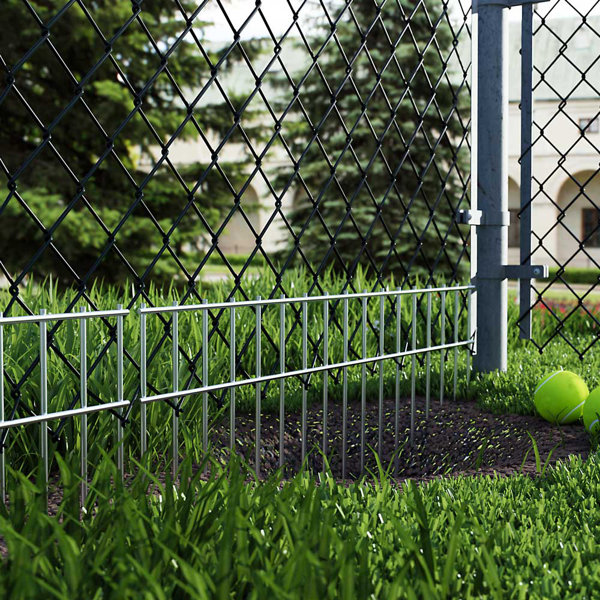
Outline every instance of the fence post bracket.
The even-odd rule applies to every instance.
[[[509,8],[531,4],[536,4],[539,2],[546,2],[550,0],[473,0],[473,12],[477,12],[478,8],[482,6],[499,6],[505,8]]]
[[[478,210],[466,210],[459,210],[456,216],[456,220],[458,224],[480,227],[483,226],[501,226],[508,227],[510,224],[510,211],[492,211],[488,210],[484,211]]]
[[[503,268],[503,274],[505,279],[517,279],[521,280],[524,279],[528,280],[535,279],[544,279],[549,277],[549,269],[548,265],[505,265]]]

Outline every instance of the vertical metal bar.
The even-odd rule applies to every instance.
[[[395,407],[394,430],[394,444],[395,466],[395,470],[397,473],[398,465],[399,433],[400,394],[400,361],[402,360],[399,356],[396,360],[395,387]],[[401,341],[402,321],[401,317],[402,309],[402,296],[397,294],[396,299],[396,351],[397,353],[401,352]]]
[[[209,360],[208,318],[208,309],[204,308],[202,311],[202,385],[207,387],[209,374],[208,370]],[[208,392],[202,392],[202,443],[203,453],[206,454],[208,450]],[[207,298],[203,299],[203,304],[207,304]]]
[[[521,87],[521,154],[520,219],[520,265],[531,265],[531,243],[532,223],[531,212],[532,190],[532,153],[533,91],[533,4],[529,3],[522,5]],[[531,279],[520,279],[519,284],[520,312],[519,323],[520,339],[531,339]]]
[[[284,463],[284,446],[285,424],[285,379],[281,378],[279,382],[279,395],[280,401],[279,424],[279,464],[281,468]],[[286,351],[285,345],[286,345],[285,307],[284,302],[280,306],[280,336],[279,345],[280,373],[285,373]],[[282,294],[281,299],[285,298]]]
[[[425,416],[427,420],[429,418],[431,389],[431,353],[429,350],[432,344],[432,334],[431,330],[432,326],[432,293],[428,290],[427,295],[426,331],[426,344],[428,349],[426,355],[426,397]]]
[[[123,358],[124,354],[123,341],[123,315],[117,316],[117,401],[122,401],[124,396],[123,385],[124,376],[123,373]],[[120,412],[120,418],[117,419],[117,466],[122,478],[124,477],[124,448],[123,427],[122,418],[125,410],[121,407]],[[116,308],[121,311],[123,307],[120,303]]]
[[[446,352],[444,348],[446,341],[446,290],[441,293],[440,322],[440,344],[442,348],[440,355],[440,392],[439,390],[440,405],[444,404],[443,403],[445,387],[444,372]]]
[[[383,405],[384,383],[384,361],[380,360],[378,365],[379,377],[378,402],[378,450],[381,460],[383,460]],[[379,356],[384,356],[385,315],[385,296],[380,296],[379,313]]]
[[[411,356],[411,403],[410,426],[410,441],[411,445],[414,444],[416,409],[416,354],[413,352],[417,349],[417,295],[415,291],[412,295],[412,323],[411,325],[412,341],[411,349],[413,353]]]
[[[343,373],[342,422],[342,479],[345,479],[346,475],[347,432],[347,416],[348,394],[348,369],[344,366]],[[343,300],[343,363],[348,362],[348,300],[347,296],[348,292],[347,289],[343,292],[346,296]]]
[[[471,329],[471,319],[472,305],[471,290],[467,290],[467,340],[471,341],[472,334]],[[466,362],[467,360],[466,369],[466,384],[468,389],[470,385],[471,371],[471,357],[472,347],[470,344],[467,348]]]
[[[40,413],[42,416],[47,414],[47,321],[41,321],[39,325],[40,333]],[[43,462],[45,491],[48,492],[48,450],[47,427],[47,423],[43,420],[40,424],[40,442],[42,462]],[[40,315],[43,316],[46,314],[46,310],[41,308]]]
[[[147,396],[147,367],[146,314],[140,312],[140,365],[141,395],[143,399]],[[140,431],[141,453],[142,458],[145,456],[147,448],[147,409],[146,404],[141,403],[140,412]],[[144,309],[146,305],[142,303],[140,309]]]
[[[366,363],[363,363],[361,367],[361,423],[360,446],[360,470],[362,474],[364,472],[365,458],[365,449],[366,441],[365,437],[366,433]],[[366,296],[362,298],[362,316],[361,321],[362,339],[362,353],[361,353],[363,360],[367,355],[367,298]],[[366,293],[365,289],[362,293]]]
[[[172,312],[172,391],[175,392],[179,391],[179,336],[178,311]],[[172,476],[174,481],[177,475],[179,452],[178,445],[179,423],[178,408],[172,408]],[[180,399],[174,399],[174,404],[178,404]],[[177,306],[178,302],[173,302],[173,306]]]
[[[256,420],[255,455],[255,467],[256,475],[260,477],[261,427],[261,383],[256,383],[255,391],[256,401]],[[260,379],[261,375],[262,358],[261,356],[262,320],[262,312],[261,297],[257,297],[256,314],[256,377]]]
[[[236,316],[235,299],[232,297],[230,301],[232,304],[230,311],[230,381],[234,382],[236,379]],[[230,391],[230,448],[232,455],[235,451],[235,430],[236,408],[235,404],[236,400],[235,395],[235,387],[232,387]]]
[[[460,307],[459,303],[460,297],[460,292],[455,290],[454,315],[454,343],[457,344],[459,340],[459,319]],[[456,400],[457,390],[458,357],[458,347],[455,346],[454,351],[454,365],[453,388],[453,399]]]
[[[4,374],[4,326],[0,324],[0,420],[4,423],[5,415],[5,397]],[[4,438],[3,446],[0,449],[0,497],[2,502],[6,504],[6,453],[8,430],[3,430],[0,434],[0,438]],[[0,311],[0,318],[1,320],[4,314]]]
[[[302,404],[301,427],[301,457],[303,464],[306,455],[307,417],[307,393],[309,378],[304,372],[302,383]],[[307,348],[308,326],[308,304],[306,300],[302,302],[302,370],[306,372],[307,366]],[[305,299],[308,294],[304,294]]]
[[[80,399],[82,408],[86,408],[88,403],[87,368],[87,321],[85,316],[79,319],[80,337]],[[87,414],[81,414],[81,421],[80,451],[81,489],[81,505],[84,506],[87,495],[87,461],[88,439],[88,425]],[[86,307],[81,307],[80,312],[85,313]]]
[[[477,208],[482,212],[482,224],[477,226],[476,255],[477,275],[477,328],[479,344],[475,358],[476,370],[484,372],[499,370],[505,371],[507,367],[507,283],[503,275],[503,267],[507,262],[508,231],[503,219],[508,210],[507,144],[508,112],[508,42],[507,11],[499,4],[480,4],[477,8],[476,32],[477,46],[477,97],[475,139],[477,160],[474,190],[476,194]]]
[[[329,374],[326,369],[323,373],[323,438],[322,442],[323,462],[323,470],[325,470],[325,460],[327,456],[328,446],[327,442],[328,440],[327,420],[328,416],[328,386]],[[326,367],[329,363],[329,300],[325,299],[324,303],[323,314],[323,363]]]

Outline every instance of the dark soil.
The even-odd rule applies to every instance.
[[[444,475],[474,475],[478,474],[506,476],[518,473],[537,475],[537,465],[530,433],[535,440],[543,465],[552,464],[571,455],[587,456],[590,450],[589,440],[581,424],[558,427],[534,416],[496,415],[481,411],[474,402],[431,402],[429,418],[425,419],[425,398],[416,398],[414,443],[410,444],[410,400],[401,400],[398,413],[398,445],[394,438],[396,406],[393,400],[385,401],[383,407],[383,451],[378,453],[383,467],[391,472],[398,481],[409,479],[424,481]],[[353,480],[361,475],[361,408],[359,403],[348,404],[345,480]],[[279,415],[262,415],[260,477],[266,476],[279,468]],[[292,476],[301,468],[301,414],[287,414],[285,420],[283,475]],[[328,460],[332,475],[342,480],[342,411],[339,403],[329,405],[327,422],[328,432]],[[323,415],[322,407],[312,406],[307,413],[307,465],[314,472],[322,471]],[[378,429],[379,413],[377,403],[367,405],[365,415],[365,470],[377,473]],[[236,450],[251,467],[255,467],[255,420],[247,416],[239,416],[236,421]],[[213,428],[211,440],[214,456],[223,460],[228,459],[230,434],[228,416]],[[63,494],[56,474],[52,479],[48,501],[50,515],[56,513]],[[158,480],[164,481],[168,466],[156,466]],[[127,473],[126,479],[133,477],[133,473]],[[0,556],[4,546],[0,541]]]
[[[586,457],[590,449],[589,440],[581,424],[558,427],[534,416],[498,415],[482,412],[474,402],[460,402],[446,401],[441,407],[439,401],[431,401],[429,418],[425,419],[425,398],[416,398],[414,442],[410,444],[410,399],[400,401],[398,415],[399,442],[395,442],[395,404],[393,400],[385,401],[383,407],[383,451],[378,449],[379,413],[377,403],[367,404],[365,416],[365,468],[377,471],[375,455],[376,450],[385,469],[390,467],[396,478],[424,480],[447,474],[488,474],[511,475],[519,472],[536,474],[536,460],[530,433],[535,440],[543,466],[551,453],[549,465],[574,453]],[[355,478],[361,473],[361,403],[348,404],[345,478]],[[263,415],[261,422],[261,450],[260,475],[265,476],[279,468],[279,415]],[[342,478],[342,404],[329,405],[327,420],[327,454],[330,469],[335,477]],[[284,452],[284,474],[291,475],[301,467],[301,414],[290,414],[285,417]],[[307,450],[309,467],[314,471],[322,470],[323,408],[315,406],[307,410]],[[236,449],[251,465],[255,467],[255,423],[253,418],[243,416],[236,420]],[[220,456],[227,457],[230,433],[228,422],[215,428],[212,440],[213,448],[221,448]]]

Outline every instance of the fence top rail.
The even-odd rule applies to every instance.
[[[9,317],[4,317],[0,312],[0,325],[8,325],[24,323],[38,323],[52,321],[58,321],[80,319],[105,318],[124,316],[130,315],[130,311],[125,309],[118,309],[114,310],[94,311],[82,311],[67,313],[47,313]]]
[[[148,307],[143,305],[139,310],[139,314],[153,314],[199,310],[214,310],[228,308],[251,307],[280,304],[297,304],[305,302],[326,301],[331,301],[347,299],[369,298],[385,296],[393,296],[448,292],[467,291],[474,290],[476,286],[470,285],[449,287],[433,287],[408,289],[385,290],[374,292],[363,292],[347,294],[337,294],[313,296],[287,297],[264,299],[258,298],[254,300],[236,301],[232,299],[227,302],[208,303],[185,305],[175,305],[159,307]]]

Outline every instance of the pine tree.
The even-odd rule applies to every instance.
[[[326,44],[300,91],[294,115],[282,133],[296,160],[306,151],[295,176],[297,195],[290,218],[295,238],[287,251],[304,257],[315,269],[329,265],[351,276],[359,263],[384,277],[391,272],[401,279],[416,273],[458,275],[458,261],[467,246],[453,219],[456,211],[466,197],[469,151],[464,137],[468,121],[468,94],[463,77],[452,77],[452,63],[457,61],[454,41],[445,6],[440,0],[383,2],[379,0],[354,0],[331,12],[331,21],[337,21],[335,38],[331,36],[331,24],[309,42],[315,54]]]
[[[218,94],[192,105],[192,100],[209,80],[221,54],[206,50],[202,34],[206,26],[193,0],[154,0],[137,4],[129,1],[97,0],[67,4],[61,0],[4,0],[0,5],[0,62],[8,80],[0,98],[0,169],[4,172],[9,190],[0,206],[0,265],[5,274],[20,279],[29,273],[52,274],[83,286],[94,276],[116,281],[145,274],[145,278],[165,279],[183,271],[183,264],[193,272],[203,252],[198,241],[211,236],[207,232],[233,206],[235,193],[243,179],[244,161],[233,164],[221,160],[209,169],[194,156],[184,166],[174,164],[165,145],[181,127],[177,140],[193,139],[216,131],[222,136],[234,123],[236,98],[230,96],[232,107]],[[234,51],[215,73],[219,75],[240,57]]]

